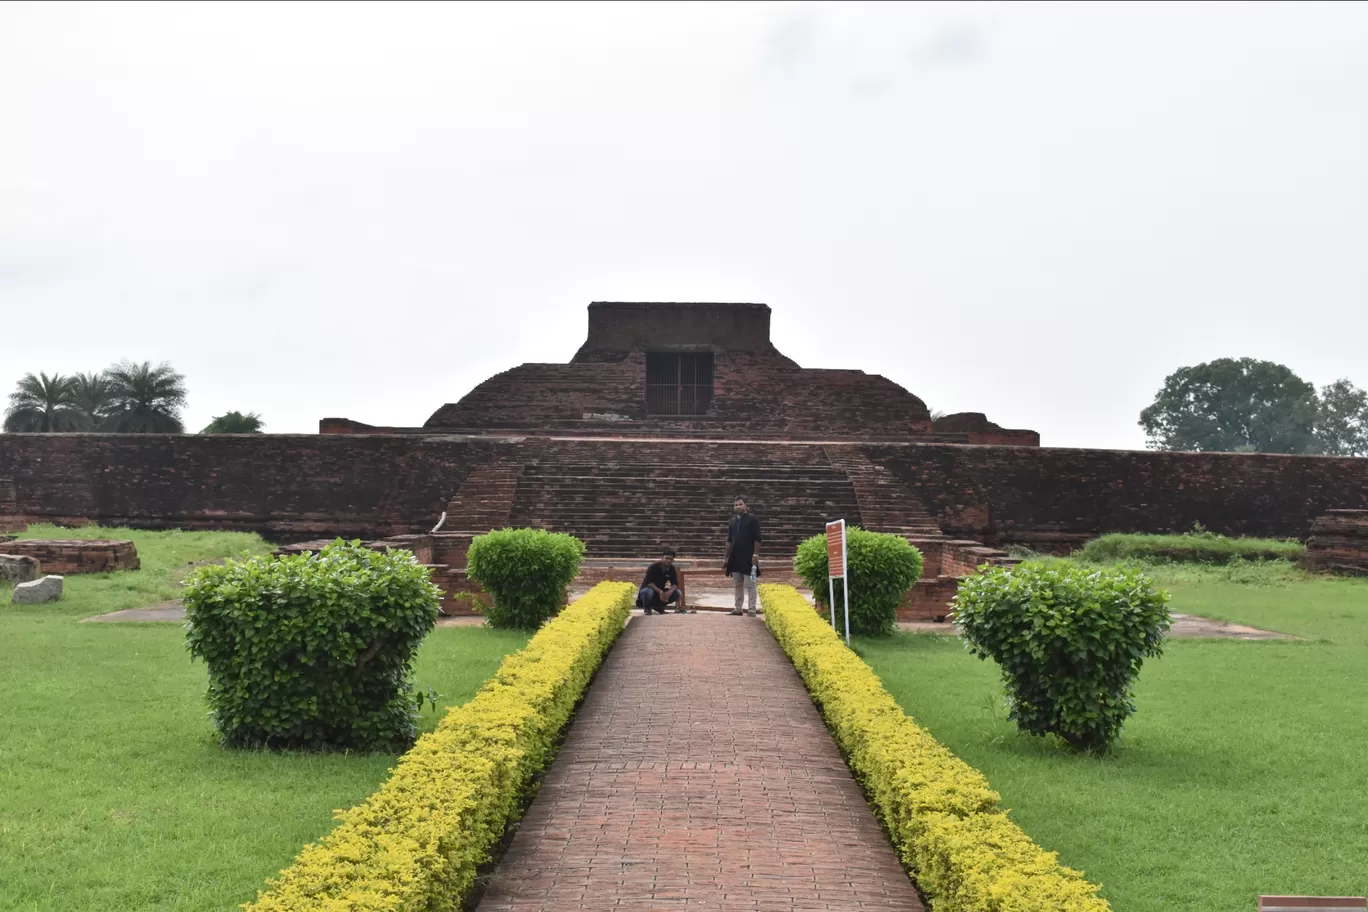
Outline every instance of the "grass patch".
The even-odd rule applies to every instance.
[[[111,573],[64,575],[63,598],[55,603],[32,605],[11,605],[12,584],[0,583],[0,616],[58,617],[81,618],[127,609],[148,607],[178,598],[185,577],[196,565],[241,555],[270,553],[272,547],[256,534],[231,532],[181,531],[152,532],[123,528],[65,528],[48,525],[34,525],[19,538],[70,539],[126,539],[134,541],[141,563],[141,570]]]
[[[1161,565],[1150,569],[1173,594],[1172,610],[1293,633],[1303,641],[1171,640],[1162,659],[1147,662],[1137,681],[1138,713],[1128,721],[1113,756],[1101,759],[1072,755],[1051,742],[1022,735],[1007,720],[996,665],[971,658],[956,639],[901,633],[891,639],[862,641],[859,650],[902,706],[949,748],[985,774],[1023,829],[1045,847],[1060,852],[1062,863],[1083,870],[1118,911],[1149,912],[1179,908],[1209,912],[1248,912],[1259,893],[1362,895],[1368,891],[1368,830],[1362,824],[1368,817],[1368,712],[1368,582],[1311,577],[1288,565],[1237,562],[1227,567]]]
[[[99,536],[135,539],[144,569],[130,573],[67,577],[65,599],[53,605],[9,605],[9,587],[0,587],[0,692],[5,695],[4,725],[0,733],[0,910],[94,909],[111,910],[221,910],[253,898],[263,882],[290,863],[301,847],[333,829],[332,810],[356,805],[384,781],[396,755],[311,754],[227,751],[219,747],[205,707],[206,670],[191,663],[180,624],[83,624],[77,618],[174,599],[189,564],[268,548],[257,536],[229,533],[98,530]],[[418,652],[416,683],[441,693],[441,707],[464,703],[527,635],[475,627],[437,628]],[[35,529],[48,537],[96,537],[97,530]],[[425,708],[422,728],[430,730],[445,711]]]
[[[1077,559],[1092,562],[1109,562],[1128,559],[1216,564],[1224,564],[1234,560],[1295,560],[1304,554],[1306,546],[1296,541],[1254,538],[1232,538],[1211,533],[1201,532],[1181,535],[1155,535],[1112,533],[1086,543],[1076,555]]]

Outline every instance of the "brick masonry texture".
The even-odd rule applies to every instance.
[[[1161,533],[1188,531],[1196,521],[1222,534],[1306,538],[1315,519],[1329,509],[1368,508],[1368,459],[1260,454],[1194,453],[982,446],[868,445],[861,448],[872,462],[882,465],[922,501],[947,535],[1000,545],[1017,543],[1049,550],[1072,547],[1096,535],[1111,531]]]
[[[711,910],[922,910],[922,905],[790,663],[759,619],[701,615],[633,618],[597,676],[563,746],[478,907],[479,912],[531,912],[537,910],[701,908]]]
[[[37,559],[45,573],[62,575],[139,570],[140,562],[134,542],[127,540],[81,540],[24,539],[0,544],[0,552]]]
[[[497,443],[452,441],[422,437],[355,437],[266,435],[234,437],[195,435],[5,435],[0,435],[0,491],[10,486],[15,493],[10,505],[0,501],[0,514],[11,524],[42,521],[78,524],[89,521],[142,528],[210,528],[258,531],[281,543],[337,535],[371,538],[430,529],[472,465],[490,460]]]
[[[963,413],[933,421],[923,401],[891,380],[857,370],[806,370],[774,348],[770,338],[770,307],[760,304],[595,303],[590,305],[588,338],[569,364],[523,363],[488,379],[456,403],[443,406],[426,421],[426,431],[503,431],[797,439],[942,439],[948,442],[1039,444],[1036,432],[1002,429],[978,413]],[[706,416],[654,417],[646,409],[646,353],[651,351],[712,353],[714,361],[713,400]],[[329,433],[372,433],[385,430],[331,417],[322,421],[319,430]]]
[[[1349,575],[1368,576],[1368,510],[1331,510],[1325,515],[1317,518],[1312,527],[1303,563],[1310,569]]]
[[[733,462],[738,447],[757,466],[813,467],[840,486],[819,445],[767,442],[733,445],[531,438],[514,439],[399,435],[274,435],[227,437],[194,435],[0,434],[0,491],[13,491],[12,500],[0,501],[0,522],[11,527],[27,522],[98,523],[146,528],[214,528],[255,530],[281,543],[341,535],[366,539],[430,531],[474,465],[524,463],[540,466],[542,477],[571,474],[568,467],[653,461],[651,447],[674,446],[696,464],[695,477],[710,483],[677,498],[673,519],[720,529],[737,480],[709,468]],[[1368,459],[1242,454],[1205,454],[929,444],[861,445],[859,450],[925,505],[925,510],[949,536],[993,544],[1072,545],[1104,532],[1184,532],[1196,522],[1221,533],[1306,538],[1315,519],[1332,509],[1368,509]],[[854,522],[860,509],[854,502],[807,503],[794,496],[786,508],[792,522],[820,532],[823,516],[839,508]],[[625,519],[656,503],[649,490],[634,488],[593,504],[596,512]],[[674,527],[661,522],[641,533],[647,553]],[[514,505],[512,519],[519,523],[554,519]],[[464,532],[459,517],[449,517],[445,528]],[[766,504],[756,502],[757,514],[766,519]]]

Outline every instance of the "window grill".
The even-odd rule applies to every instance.
[[[710,408],[713,394],[713,352],[700,353],[647,353],[647,412],[651,415],[705,415]]]

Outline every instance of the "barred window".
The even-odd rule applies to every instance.
[[[713,353],[648,353],[646,354],[647,374],[647,412],[651,415],[705,415],[710,408],[713,392]]]

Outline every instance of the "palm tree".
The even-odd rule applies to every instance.
[[[9,405],[5,412],[4,429],[8,432],[62,432],[79,430],[84,418],[75,404],[72,378],[56,374],[49,376],[41,372],[37,375],[27,374],[20,380],[15,391],[9,397]]]
[[[137,363],[125,361],[105,371],[111,386],[109,414],[104,427],[108,430],[124,433],[183,433],[180,411],[186,404],[187,395],[183,375],[176,373],[167,362],[154,367],[149,362]]]
[[[236,411],[232,411],[220,416],[214,417],[209,425],[202,430],[201,434],[239,434],[262,433],[264,424],[260,416],[254,412],[243,414]]]
[[[109,377],[103,372],[89,374],[77,373],[72,379],[74,405],[82,415],[83,421],[82,430],[94,431],[103,429],[107,420],[112,398],[112,387]]]

